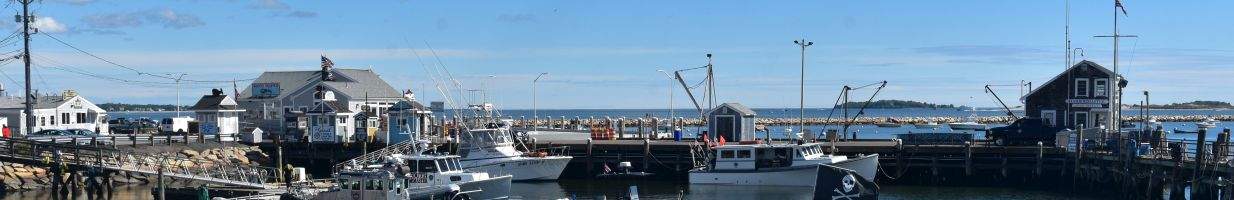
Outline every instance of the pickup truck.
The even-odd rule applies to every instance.
[[[1034,144],[1039,141],[1048,146],[1053,144],[1055,140],[1055,134],[1065,129],[1061,127],[1046,126],[1041,118],[1020,118],[1008,126],[992,128],[987,132],[987,137],[993,140],[998,145]]]

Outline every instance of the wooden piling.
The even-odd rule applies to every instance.
[[[644,139],[643,142],[643,166],[642,170],[647,171],[650,166],[651,158],[650,144],[649,139]]]
[[[1191,197],[1202,197],[1205,192],[1203,188],[1202,189],[1205,178],[1201,176],[1203,168],[1206,164],[1206,149],[1207,149],[1205,144],[1206,140],[1206,129],[1199,129],[1197,133],[1196,153],[1194,166],[1192,178],[1191,193]]]
[[[1035,167],[1034,175],[1039,176],[1043,175],[1042,174],[1042,168],[1044,153],[1044,148],[1043,143],[1039,141],[1038,143],[1037,141],[1037,151]]]
[[[586,163],[587,167],[586,170],[588,175],[592,174],[592,170],[594,169],[593,164],[594,164],[593,155],[593,141],[591,138],[587,138],[589,139],[586,139]]]
[[[971,176],[972,174],[972,155],[973,151],[972,142],[965,142],[965,161],[964,159],[965,165],[965,175],[967,176]]]

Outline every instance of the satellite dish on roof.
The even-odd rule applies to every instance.
[[[334,95],[333,91],[325,91],[322,98],[323,101],[336,101],[335,95]]]

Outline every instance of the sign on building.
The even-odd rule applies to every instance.
[[[280,88],[279,83],[254,83],[251,85],[253,93],[253,97],[258,98],[268,98],[277,97],[280,92]]]

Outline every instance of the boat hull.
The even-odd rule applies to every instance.
[[[494,159],[490,159],[467,161],[462,162],[463,167],[469,171],[480,172],[486,172],[493,176],[512,175],[514,181],[556,180],[557,180],[569,162],[572,158],[568,156],[549,156],[545,157],[517,157]]]
[[[464,183],[460,185],[460,192],[475,200],[502,199],[507,199],[510,195],[510,189],[513,176],[506,175],[504,176],[499,176],[483,180]]]
[[[855,158],[848,159],[837,163],[827,164],[828,165],[840,168],[854,171],[863,178],[869,181],[873,182],[876,177],[879,164],[879,154],[873,154],[871,155],[867,155]]]
[[[786,186],[794,186],[811,187],[815,186],[819,166],[815,165],[800,166],[786,167],[782,169],[768,170],[737,170],[693,171],[689,173],[689,183],[694,184],[742,185]]]
[[[948,128],[955,130],[984,130],[988,128],[986,125],[982,124],[948,124]]]

